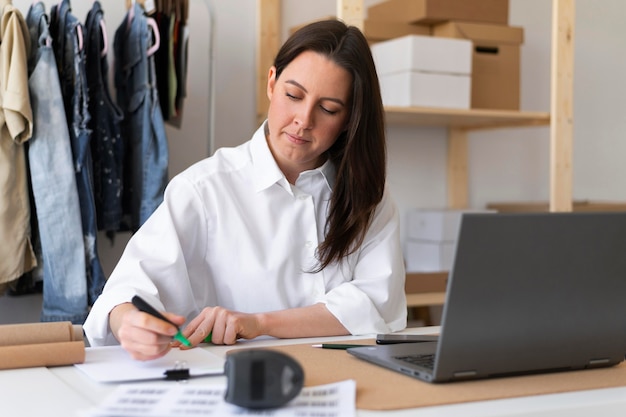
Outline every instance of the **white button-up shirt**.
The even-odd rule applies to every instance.
[[[405,273],[400,241],[398,211],[388,192],[384,194],[361,247],[341,262],[332,264],[317,273],[309,272],[317,267],[316,249],[323,238],[336,169],[329,161],[317,169],[301,173],[294,186],[290,184],[274,160],[261,127],[249,141],[235,148],[220,149],[211,157],[197,163],[172,179],[166,190],[164,201],[131,239],[84,325],[91,346],[117,343],[108,326],[108,313],[117,305],[129,301],[137,293],[159,309],[182,315],[191,321],[205,306],[218,306],[237,311],[251,313],[274,311],[323,303],[351,334],[383,333],[400,330],[406,326]]]

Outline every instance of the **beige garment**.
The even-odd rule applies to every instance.
[[[22,14],[7,1],[2,0],[0,27],[0,284],[15,280],[36,266],[36,260],[30,241],[30,208],[27,184],[27,173],[24,143],[32,136],[33,120],[29,94],[27,60],[30,45],[28,30]]]

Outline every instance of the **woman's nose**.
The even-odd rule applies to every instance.
[[[311,108],[305,107],[303,106],[300,111],[296,113],[294,120],[296,124],[304,129],[308,130],[312,128],[314,124],[313,117],[313,112]]]

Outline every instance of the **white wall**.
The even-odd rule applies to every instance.
[[[626,82],[623,78],[626,70],[626,2],[622,0],[576,0],[574,122],[574,199],[626,200],[626,102]],[[215,117],[212,126],[216,147],[236,145],[248,139],[255,128],[255,95],[256,0],[191,0],[191,40],[189,94],[186,104],[183,129],[167,129],[170,146],[172,175],[208,154],[208,79],[209,23],[207,1],[214,11]],[[548,200],[549,190],[549,129],[543,127],[495,130],[471,134],[469,152],[470,186],[470,205],[479,208],[492,201]],[[388,126],[389,185],[404,215],[409,207],[442,207],[446,205],[445,175],[446,133],[445,128],[411,128]],[[510,0],[510,24],[525,27],[525,41],[522,48],[521,91],[521,109],[531,111],[550,111],[550,58],[551,2],[547,0]],[[313,2],[298,0],[283,0],[283,37],[290,27],[320,17],[336,14],[335,0],[317,0]],[[99,242],[101,259],[107,276],[115,264],[127,239],[121,234],[112,248],[103,236]],[[124,0],[102,0],[111,36],[125,13]],[[84,20],[92,1],[73,0],[74,13]],[[13,0],[14,4],[25,13],[32,0]],[[365,0],[366,7],[381,0]]]

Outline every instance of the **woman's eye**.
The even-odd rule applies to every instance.
[[[288,98],[295,101],[295,100],[299,100],[300,98],[296,96],[289,93],[285,93]]]
[[[330,110],[322,106],[320,106],[322,110],[323,111],[328,114],[331,115],[333,115],[337,113],[338,112],[334,110]]]

